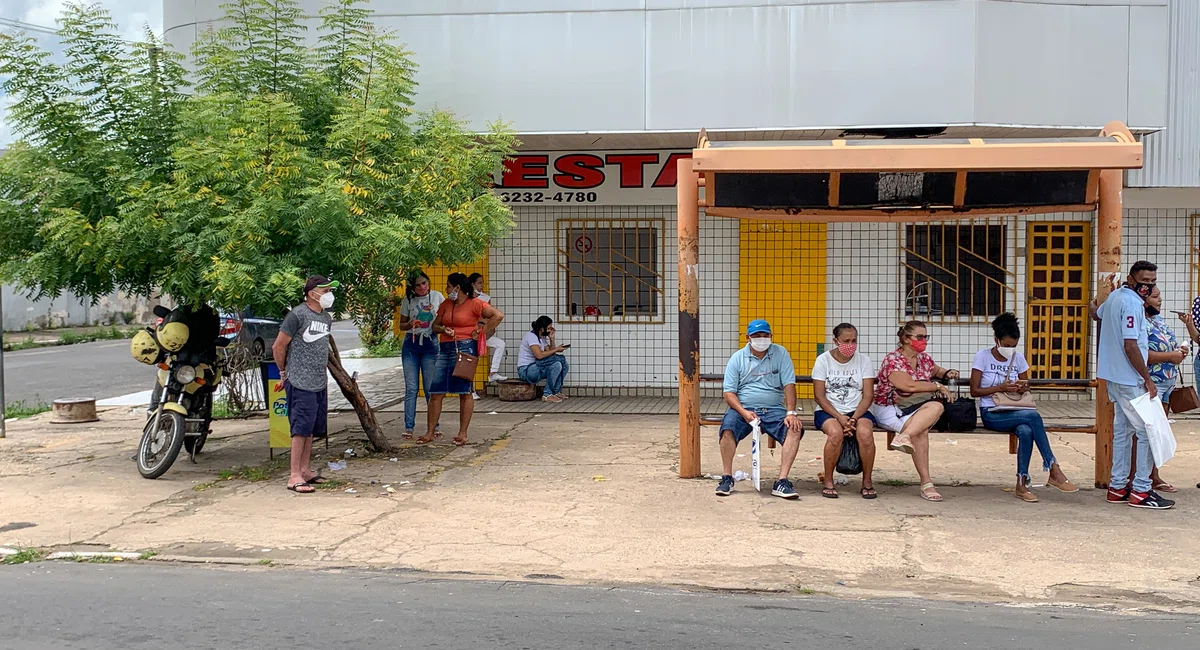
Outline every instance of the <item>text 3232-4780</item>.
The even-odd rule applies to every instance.
[[[595,203],[598,197],[596,192],[557,192],[553,193],[538,191],[502,191],[498,193],[504,203]]]

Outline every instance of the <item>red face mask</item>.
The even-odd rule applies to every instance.
[[[910,344],[918,353],[922,353],[926,351],[928,344],[927,340],[912,339]]]
[[[848,358],[853,357],[857,350],[857,343],[839,343],[837,346],[839,352],[844,356]]]
[[[427,296],[430,291],[428,285],[423,285],[415,288],[414,292],[416,296],[422,297]]]

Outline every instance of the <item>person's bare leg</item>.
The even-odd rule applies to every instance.
[[[311,440],[311,437],[296,435],[291,437],[290,462],[290,472],[288,482],[288,487],[298,492],[312,492],[316,490],[307,484],[307,480],[302,473],[307,464],[307,458],[304,452],[307,440]]]
[[[863,468],[862,481],[862,488],[873,491],[873,482],[872,475],[876,452],[874,437],[874,423],[866,418],[860,418],[856,425],[856,436]]]
[[[836,420],[830,418],[822,426],[822,431],[826,437],[823,451],[824,473],[824,489],[836,491],[833,476],[844,440],[844,433],[842,425]]]
[[[437,425],[440,419],[443,402],[445,395],[441,394],[436,394],[429,397],[427,416],[427,427],[426,434],[417,440],[418,443],[425,444],[433,442]]]
[[[305,437],[305,441],[302,456],[302,466],[301,468],[305,481],[310,481],[318,476],[311,468],[311,460],[312,452],[315,436]]]
[[[913,461],[921,485],[932,483],[929,470],[929,431],[941,416],[944,409],[940,403],[928,403],[916,411],[903,426],[902,433],[907,434],[913,446]],[[940,497],[936,490],[922,491],[923,495],[931,497]]]
[[[723,466],[723,476],[733,475],[732,465],[736,451],[737,444],[732,431],[727,430],[721,432],[720,441],[720,449]]]
[[[798,430],[793,431],[789,430],[786,436],[781,453],[780,479],[787,478],[793,465],[798,452],[799,445],[801,441],[801,432]]]
[[[459,434],[454,439],[455,444],[462,445],[467,444],[469,426],[473,415],[474,405],[474,399],[470,394],[460,396]]]

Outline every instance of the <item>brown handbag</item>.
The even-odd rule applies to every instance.
[[[1193,410],[1200,407],[1200,399],[1195,388],[1188,386],[1176,388],[1171,394],[1169,399],[1170,411],[1177,414]]]
[[[1030,392],[1023,393],[1011,392],[1006,392],[996,393],[992,395],[994,405],[991,410],[995,411],[1018,410],[1037,410],[1036,404]],[[1012,369],[1015,362],[1015,354],[1009,364],[1004,377],[1006,382],[1008,378],[1008,374]]]
[[[476,374],[479,358],[478,356],[459,351],[457,354],[457,359],[452,372],[452,376],[459,379],[473,381]]]

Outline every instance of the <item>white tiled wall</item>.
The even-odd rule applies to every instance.
[[[634,206],[630,207],[522,207],[515,209],[517,226],[514,232],[491,250],[489,264],[489,291],[495,305],[507,315],[499,331],[509,348],[501,373],[515,377],[519,343],[534,319],[544,314],[558,321],[560,312],[557,279],[556,220],[561,218],[582,219],[663,219],[661,271],[663,275],[662,323],[556,323],[559,342],[573,344],[567,355],[571,364],[566,386],[622,388],[654,387],[667,389],[677,386],[678,351],[677,330],[677,248],[675,206]],[[738,234],[736,221],[701,216],[701,373],[723,372],[726,359],[737,346]]]
[[[568,387],[672,389],[677,383],[677,302],[675,214],[674,206],[637,207],[521,207],[516,210],[517,230],[491,250],[489,292],[507,317],[499,332],[510,344],[502,373],[515,376],[518,345],[530,322],[544,313],[558,320],[557,265],[555,219],[650,218],[663,219],[663,322],[654,324],[558,324],[560,341],[572,343]],[[826,331],[843,320],[858,326],[861,348],[877,364],[895,345],[895,333],[900,324],[903,278],[899,262],[900,230],[895,224],[833,223],[828,226],[827,250]],[[735,220],[701,217],[701,373],[721,373],[728,356],[742,344],[738,324],[738,224]],[[1123,233],[1123,269],[1142,258],[1159,263],[1159,284],[1164,293],[1164,309],[1188,310],[1195,292],[1191,266],[1189,214],[1200,213],[1200,208],[1126,210]],[[968,370],[975,352],[993,344],[989,323],[930,324],[930,352],[940,365]],[[1025,323],[1026,224],[1033,220],[1094,220],[1092,212],[992,218],[1008,226],[1007,266],[1015,272],[1007,305]],[[783,286],[784,295],[801,295],[802,288]],[[1190,361],[1184,373],[1191,382]]]

